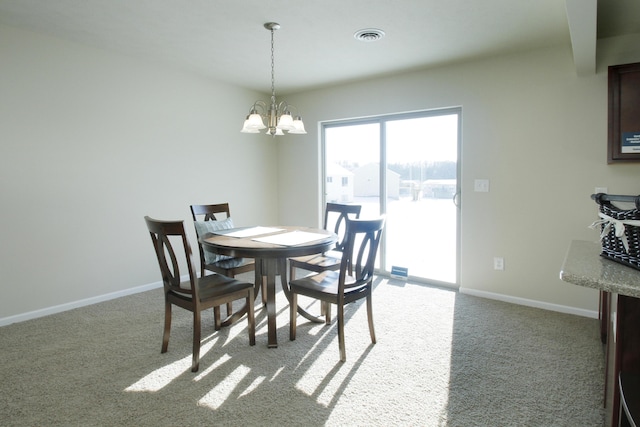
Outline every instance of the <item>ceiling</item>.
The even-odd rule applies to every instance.
[[[640,0],[545,0],[525,1],[503,0],[324,0],[320,1],[258,0],[0,0],[0,24],[22,28],[196,72],[207,77],[263,92],[270,92],[270,34],[262,25],[272,20],[281,24],[281,29],[275,32],[275,70],[276,90],[281,94],[412,70],[433,67],[506,53],[559,45],[572,45],[577,74],[595,73],[596,39],[640,32]],[[363,28],[379,28],[387,34],[376,42],[357,41],[352,35]]]

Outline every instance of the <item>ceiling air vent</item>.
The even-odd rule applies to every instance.
[[[385,34],[383,30],[372,28],[363,29],[358,31],[354,33],[354,39],[365,42],[373,42],[379,40],[384,37]]]

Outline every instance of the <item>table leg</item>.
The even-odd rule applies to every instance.
[[[254,286],[256,299],[261,290],[263,304],[265,305],[267,311],[268,343],[268,348],[277,348],[277,327],[276,323],[275,284],[276,279],[275,277],[278,273],[278,261],[272,258],[260,259],[255,258],[255,282]],[[231,323],[241,316],[247,311],[245,306],[242,309],[235,313],[232,318],[226,319]]]
[[[275,301],[275,277],[277,273],[277,260],[272,258],[269,258],[260,260],[263,277],[266,276],[266,302],[268,326],[268,348],[277,348],[276,306]],[[257,258],[255,262],[259,262]]]

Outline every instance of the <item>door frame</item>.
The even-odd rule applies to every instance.
[[[321,206],[325,206],[327,193],[326,172],[326,147],[325,130],[328,128],[379,123],[380,161],[380,214],[387,212],[387,202],[386,175],[385,170],[387,162],[386,149],[386,122],[399,120],[457,114],[456,179],[456,189],[453,202],[457,207],[456,228],[456,251],[455,269],[456,279],[455,283],[445,282],[410,275],[408,279],[414,282],[419,282],[448,287],[459,288],[461,265],[461,222],[462,210],[461,183],[462,167],[461,163],[462,141],[462,106],[436,109],[423,110],[347,119],[332,120],[320,122],[320,157],[321,163],[320,167],[321,191]],[[390,276],[390,271],[385,270],[386,262],[386,237],[384,233],[382,237],[379,265],[382,267],[376,273],[385,276]]]

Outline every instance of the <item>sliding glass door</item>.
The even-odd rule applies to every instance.
[[[388,216],[385,237],[378,260],[378,268],[389,273],[404,272],[414,279],[451,284],[457,284],[458,254],[458,209],[454,203],[458,185],[458,156],[460,117],[460,109],[449,109],[325,123],[322,128],[325,202],[354,203],[363,205],[362,217],[366,218],[384,213]]]

